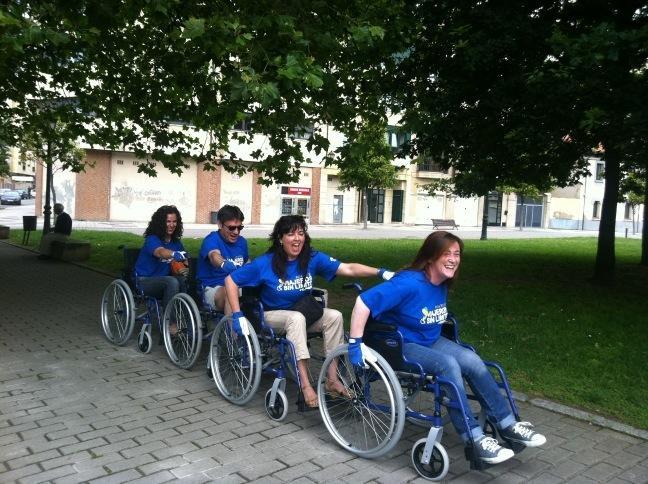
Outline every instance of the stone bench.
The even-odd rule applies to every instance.
[[[87,260],[90,256],[90,250],[91,246],[90,242],[71,239],[64,241],[60,241],[56,240],[51,242],[50,257],[66,261],[75,261],[75,262]]]
[[[9,237],[10,231],[10,227],[8,226],[0,225],[0,239],[8,239]]]

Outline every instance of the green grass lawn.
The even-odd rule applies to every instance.
[[[591,411],[648,429],[648,268],[639,266],[640,240],[617,239],[617,284],[607,287],[595,286],[588,282],[593,270],[596,245],[596,238],[570,238],[566,239],[544,239],[467,241],[458,280],[450,295],[449,308],[459,318],[461,339],[476,346],[482,357],[500,362],[506,370],[513,387],[517,390]],[[395,269],[404,267],[413,257],[422,242],[414,240],[378,240],[318,239],[312,245],[346,262],[358,262]],[[75,238],[92,241],[93,249],[88,265],[115,274],[119,273],[122,255],[116,248],[121,244],[137,247],[141,245],[142,237],[122,232],[75,231]],[[317,285],[329,289],[331,306],[343,310],[347,323],[355,297],[354,292],[341,288],[346,278],[340,278],[330,284],[317,280]],[[268,242],[262,239],[249,239],[251,257],[265,251]],[[190,254],[197,255],[201,240],[188,238],[183,241]],[[12,231],[12,240],[20,242],[22,231]],[[368,286],[378,283],[376,277],[362,282]],[[31,245],[38,244],[37,235]]]

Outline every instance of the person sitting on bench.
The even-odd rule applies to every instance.
[[[43,236],[41,240],[39,250],[40,252],[39,259],[51,259],[51,244],[55,241],[60,241],[64,242],[68,240],[72,229],[72,220],[69,214],[64,211],[64,206],[60,203],[55,203],[53,209],[54,213],[56,217],[53,231]]]

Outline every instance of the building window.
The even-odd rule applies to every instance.
[[[427,158],[418,164],[418,171],[439,172],[444,173],[440,163],[434,161],[430,158]]]
[[[251,129],[253,124],[252,120],[246,118],[246,119],[240,121],[234,125],[233,130],[238,131],[249,132]]]
[[[593,204],[593,208],[592,217],[596,219],[600,218],[600,214],[601,202],[599,201],[595,201]]]
[[[596,181],[603,181],[605,177],[605,173],[604,170],[605,166],[604,162],[597,162],[596,167]]]
[[[632,218],[631,213],[632,215],[632,205],[629,203],[625,203],[624,219],[626,220],[630,220]]]
[[[309,140],[312,136],[314,131],[314,127],[312,126],[309,126],[305,127],[298,127],[294,132],[292,138],[294,139]]]
[[[399,128],[395,126],[388,126],[386,134],[386,142],[394,151],[398,151],[403,145],[411,140],[411,134],[409,133],[399,131]]]

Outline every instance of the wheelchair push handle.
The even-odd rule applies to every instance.
[[[359,294],[360,293],[363,292],[363,288],[359,283],[355,282],[353,283],[344,283],[343,286],[344,289],[348,289],[355,288]]]

